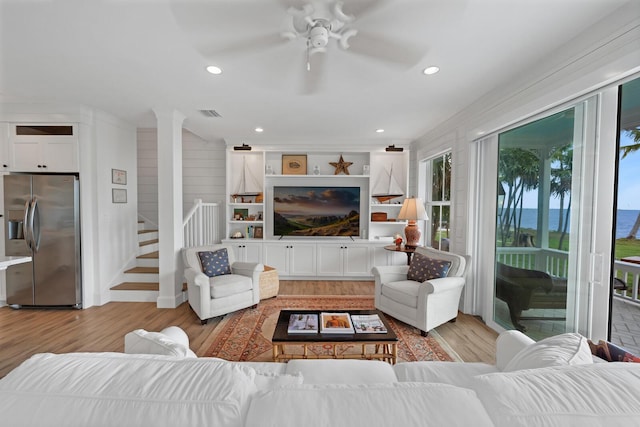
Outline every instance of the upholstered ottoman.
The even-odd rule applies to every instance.
[[[275,268],[265,265],[264,270],[260,275],[259,279],[260,297],[261,300],[277,296],[279,289],[279,279],[277,270]]]

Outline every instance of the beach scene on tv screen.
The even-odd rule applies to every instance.
[[[274,236],[359,236],[360,204],[360,187],[300,187],[288,186],[286,187],[274,187]]]

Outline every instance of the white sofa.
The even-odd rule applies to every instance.
[[[39,354],[30,358],[0,381],[0,410],[2,425],[13,426],[296,426],[506,426],[573,426],[640,425],[640,363],[594,363],[584,338],[576,334],[567,334],[535,343],[516,330],[500,334],[497,344],[497,363],[409,362],[393,366],[379,361],[343,360],[294,360],[287,363],[228,362],[220,359],[137,354],[103,353]],[[147,334],[138,334],[129,340],[154,340]],[[144,351],[144,343],[133,343],[135,351]]]

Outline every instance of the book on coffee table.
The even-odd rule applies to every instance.
[[[367,314],[365,315],[351,315],[351,319],[356,333],[387,333],[387,329],[377,314]]]
[[[321,333],[330,333],[328,334],[340,333],[353,334],[354,330],[349,313],[341,312],[323,312],[320,314],[321,322],[320,329]]]
[[[300,333],[304,334],[309,333],[313,334],[318,332],[318,314],[299,313],[295,313],[290,315],[290,317],[287,332],[290,333]]]

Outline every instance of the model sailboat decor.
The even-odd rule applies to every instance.
[[[239,197],[241,197],[244,203],[244,197],[257,196],[262,194],[262,188],[248,166],[245,158],[243,155],[243,160],[242,171],[240,176],[240,180],[235,192],[232,195],[234,201]]]
[[[402,188],[393,175],[393,163],[388,171],[385,167],[372,190],[372,197],[376,198],[379,203],[388,202],[393,199],[404,195]]]

